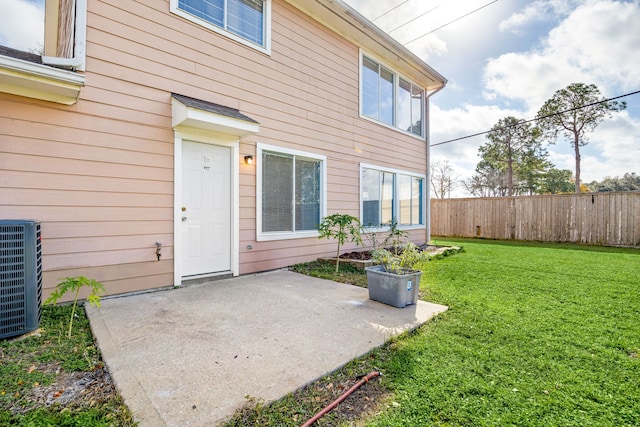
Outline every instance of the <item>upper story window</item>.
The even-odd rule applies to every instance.
[[[175,13],[240,42],[269,51],[269,30],[270,0],[171,0],[171,10]]]
[[[404,78],[394,71],[366,55],[361,55],[361,115],[417,136],[424,136],[424,122],[423,118],[425,106],[424,90]]]

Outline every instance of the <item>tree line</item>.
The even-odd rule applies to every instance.
[[[547,194],[594,191],[624,191],[640,189],[639,177],[634,172],[625,174],[623,178],[607,178],[601,183],[593,182],[585,185],[581,180],[581,157],[580,148],[588,144],[588,136],[605,119],[626,108],[626,102],[611,101],[602,97],[595,84],[574,83],[557,92],[542,105],[533,122],[511,116],[500,119],[486,136],[487,142],[479,148],[480,160],[472,177],[462,182],[467,191],[476,197],[490,197],[520,195]],[[453,169],[447,162],[436,162],[432,166],[431,181],[434,197],[445,198],[460,182],[452,177]],[[574,171],[556,168],[548,159],[549,155],[545,145],[555,144],[560,136],[568,141],[573,149],[575,164]]]

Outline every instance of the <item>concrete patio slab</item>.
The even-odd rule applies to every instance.
[[[100,308],[86,306],[93,333],[118,390],[142,427],[218,425],[244,404],[247,396],[273,401],[321,377],[405,331],[416,328],[447,307],[420,301],[415,305],[400,309],[370,300],[366,289],[315,278],[284,270],[280,270],[151,293],[104,299]]]

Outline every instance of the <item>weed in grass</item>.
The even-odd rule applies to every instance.
[[[73,325],[76,315],[76,309],[78,305],[79,292],[84,288],[90,288],[91,292],[86,299],[88,303],[99,307],[100,305],[101,294],[105,292],[104,286],[94,279],[90,279],[83,276],[78,276],[76,277],[67,277],[58,284],[55,291],[51,293],[50,297],[44,302],[45,305],[50,304],[55,305],[57,301],[63,297],[67,292],[71,292],[74,295],[67,334],[68,338],[71,338]]]

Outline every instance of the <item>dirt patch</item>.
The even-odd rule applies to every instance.
[[[439,246],[423,244],[416,247],[419,252],[426,252],[433,256],[439,254],[450,254],[455,253],[461,249],[456,247]],[[357,260],[364,261],[372,259],[372,251],[368,250],[364,250],[362,251],[357,251],[347,252],[340,255],[340,259]],[[386,249],[391,252],[395,251],[393,247],[387,247]]]
[[[355,251],[351,252],[348,252],[340,255],[340,259],[361,260],[370,260],[372,257],[371,251]]]
[[[315,422],[313,426],[323,427],[352,426],[360,425],[368,418],[386,408],[391,400],[392,396],[381,384],[379,376],[364,384],[329,412]],[[304,415],[297,413],[290,414],[291,420],[296,423],[301,425],[332,403],[359,381],[359,379],[334,378],[332,379],[325,378],[302,388],[289,397],[309,408]],[[249,398],[245,405],[235,413],[229,425],[237,426],[256,425],[272,425],[272,421],[268,415],[263,418],[261,413],[266,404],[259,399]]]
[[[80,408],[100,406],[109,400],[117,397],[117,393],[110,374],[102,365],[89,372],[61,372],[56,365],[44,365],[37,368],[42,373],[56,373],[56,379],[52,384],[35,386],[27,393],[10,410],[14,413],[23,414],[29,410],[56,405],[67,408]]]
[[[366,419],[370,416],[379,411],[390,398],[391,395],[381,386],[379,381],[375,379],[365,384],[354,392],[336,407],[332,411],[337,419],[328,421],[320,425],[329,426],[337,426],[342,425],[346,422],[352,422]],[[351,387],[353,382],[339,385],[330,403]]]

